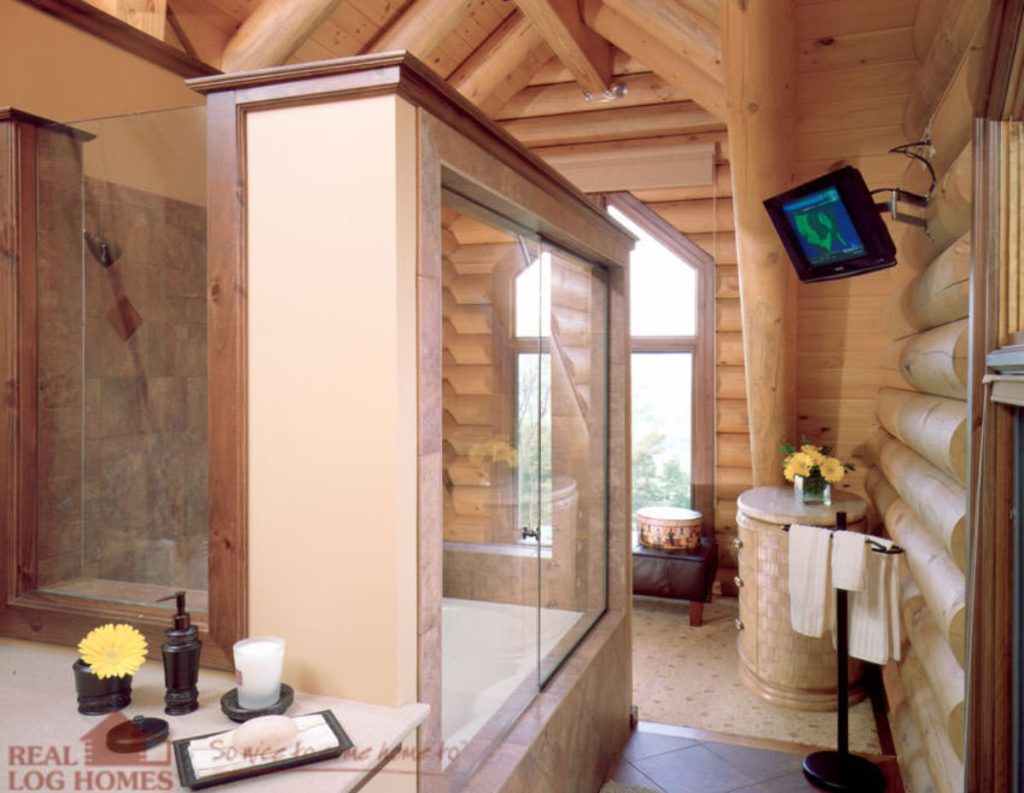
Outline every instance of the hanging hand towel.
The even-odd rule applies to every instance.
[[[851,593],[849,617],[849,655],[875,664],[885,664],[891,656],[894,660],[900,660],[899,581],[898,556],[876,552],[869,549],[865,559],[865,586],[862,591]],[[889,549],[892,545],[890,541],[880,538],[872,538],[873,541]]]
[[[864,587],[864,575],[865,555],[867,551],[864,534],[850,531],[837,531],[833,533],[831,557],[833,587],[853,591],[861,591]]]
[[[823,528],[792,524],[789,533],[789,586],[791,623],[794,632],[813,637],[822,637],[827,623],[826,615],[830,613],[829,555],[832,532]]]

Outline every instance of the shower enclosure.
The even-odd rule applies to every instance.
[[[198,107],[42,127],[37,132],[38,257],[37,296],[37,474],[36,591],[66,602],[83,599],[153,607],[159,599],[181,589],[188,591],[189,610],[202,614],[207,608],[207,495],[205,109]]]
[[[468,766],[482,744],[499,735],[531,700],[606,608],[607,484],[607,287],[605,271],[453,193],[446,192],[442,212],[442,370],[444,525],[442,644],[442,735],[449,759]]]

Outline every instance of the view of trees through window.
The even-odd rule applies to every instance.
[[[613,206],[608,211],[639,238],[630,260],[630,279],[632,364],[633,514],[642,507],[663,506],[692,507],[693,433],[693,365],[697,325],[696,272],[689,264],[656,240],[637,222]]]

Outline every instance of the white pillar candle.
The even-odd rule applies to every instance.
[[[254,637],[242,640],[234,644],[234,660],[236,681],[238,685],[238,703],[243,708],[251,710],[264,709],[274,704],[280,697],[285,640],[277,637]]]

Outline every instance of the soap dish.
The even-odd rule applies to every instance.
[[[268,707],[259,709],[247,709],[240,706],[238,700],[238,689],[234,688],[224,694],[220,702],[222,712],[231,720],[237,722],[244,722],[250,719],[262,716],[284,714],[293,703],[294,697],[294,691],[289,685],[282,683],[278,700]]]

